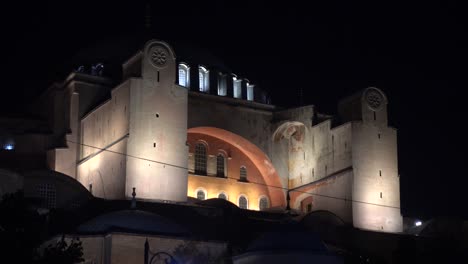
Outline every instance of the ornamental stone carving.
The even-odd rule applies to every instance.
[[[168,56],[168,54],[167,50],[163,47],[159,46],[154,46],[150,51],[150,59],[152,63],[155,67],[164,67],[166,64]]]
[[[377,110],[381,108],[381,107],[384,103],[384,97],[381,92],[374,88],[369,88],[365,93],[364,97],[369,107],[373,110]]]

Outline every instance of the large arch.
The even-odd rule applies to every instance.
[[[309,149],[311,145],[306,136],[307,130],[305,124],[297,121],[286,121],[277,127],[273,134],[272,138],[273,144],[272,159],[278,170],[279,174],[283,177],[282,180],[283,186],[289,188],[293,188],[301,185],[308,181],[310,177],[310,164],[306,160],[306,153],[311,153]]]
[[[246,155],[259,171],[262,177],[262,182],[258,182],[255,184],[263,184],[267,186],[271,200],[271,206],[275,207],[278,206],[285,206],[286,203],[284,190],[282,187],[279,176],[271,161],[266,154],[255,145],[246,139],[238,135],[223,129],[212,127],[196,127],[188,129],[188,134],[200,134],[213,137],[223,141],[242,152],[245,156]]]

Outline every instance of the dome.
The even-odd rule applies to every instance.
[[[139,210],[122,210],[100,215],[80,225],[77,229],[78,233],[86,233],[97,234],[108,233],[112,231],[122,231],[136,233],[146,233],[172,235],[184,235],[189,233],[188,230],[178,225],[163,217],[153,213]]]
[[[264,233],[250,244],[245,253],[233,257],[233,264],[256,263],[286,263],[290,262],[295,263],[343,263],[341,258],[330,253],[319,238],[313,233],[305,232],[270,232]]]
[[[86,65],[89,64],[101,62],[107,65],[117,65],[119,66],[138,52],[142,50],[146,42],[151,39],[157,39],[167,42],[174,50],[178,61],[191,63],[195,63],[224,72],[231,72],[230,68],[219,58],[205,48],[199,47],[193,44],[188,44],[181,41],[173,41],[169,39],[162,39],[157,36],[149,36],[135,33],[121,35],[108,37],[95,42],[88,45],[77,51],[70,60],[71,66],[75,67],[82,64]]]
[[[240,210],[238,206],[229,201],[223,199],[217,198],[210,198],[212,199],[202,200],[198,200],[196,203],[201,205],[208,206],[225,209],[229,209],[235,211],[236,211]]]
[[[93,198],[89,191],[80,183],[72,177],[53,170],[32,170],[30,171],[26,171],[21,174],[24,176],[24,191],[26,196],[40,198],[42,200],[42,206],[49,208],[59,208],[74,209],[79,207],[86,203]]]
[[[327,252],[326,248],[316,234],[302,231],[303,232],[289,232],[268,232],[263,234],[249,245],[247,251],[279,250],[304,250],[318,252]]]

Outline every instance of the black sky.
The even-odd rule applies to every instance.
[[[405,215],[416,216],[460,215],[468,219],[466,150],[467,144],[466,114],[467,31],[462,7],[448,2],[406,5],[364,4],[359,5],[324,1],[328,4],[262,1],[254,4],[230,3],[202,3],[194,0],[189,4],[151,1],[152,36],[170,42],[181,42],[205,48],[221,59],[234,71],[269,91],[275,104],[283,106],[294,106],[299,103],[298,92],[302,86],[304,103],[316,105],[321,112],[334,113],[339,99],[365,87],[375,86],[384,90],[388,95],[390,123],[398,129],[399,141],[399,165],[402,195],[402,210]],[[132,1],[103,3],[79,2],[54,3],[38,1],[30,3],[21,2],[2,7],[1,25],[3,68],[2,109],[4,113],[29,102],[63,72],[67,72],[70,59],[85,49],[90,50],[103,41],[116,42],[144,31],[145,3]]]

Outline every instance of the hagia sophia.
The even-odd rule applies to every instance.
[[[357,229],[387,233],[403,232],[403,222],[400,210],[400,186],[397,151],[397,130],[388,125],[387,114],[388,101],[384,91],[374,87],[365,88],[337,102],[337,116],[323,113],[313,105],[285,108],[271,104],[268,92],[246,78],[208,61],[195,60],[193,55],[185,57],[169,43],[153,39],[141,44],[141,48],[121,64],[121,75],[117,82],[105,76],[106,64],[95,64],[89,72],[80,67],[73,71],[63,80],[53,84],[30,106],[35,118],[2,118],[0,132],[1,156],[0,173],[2,182],[0,195],[22,189],[27,196],[40,198],[45,209],[80,208],[86,204],[92,208],[114,204],[119,210],[107,210],[82,219],[74,234],[80,234],[89,263],[123,263],[111,259],[125,259],[119,248],[131,248],[132,243],[140,243],[139,256],[143,258],[145,240],[152,247],[161,243],[165,236],[149,239],[143,235],[162,233],[170,237],[189,233],[188,228],[166,221],[156,212],[165,211],[169,216],[174,208],[185,208],[187,220],[196,212],[207,217],[218,214],[217,204],[233,206],[234,210],[258,217],[265,215],[279,220],[286,213],[305,217],[313,212],[330,214],[341,223]],[[227,250],[229,243],[202,239],[195,247],[211,248],[214,255]],[[246,259],[259,257],[250,255],[237,258],[233,263],[250,263]],[[183,240],[173,239],[164,244],[167,250]],[[107,227],[120,229],[110,237]],[[127,227],[133,223],[141,229],[136,231]],[[127,236],[121,232],[130,230],[137,235]],[[147,223],[158,222],[156,227]]]

